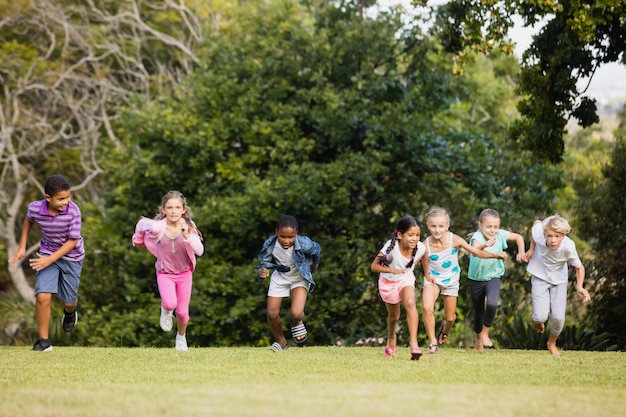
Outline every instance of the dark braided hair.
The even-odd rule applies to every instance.
[[[421,228],[420,222],[414,217],[410,215],[407,215],[398,220],[396,224],[396,228],[393,233],[391,238],[391,242],[386,251],[385,256],[379,256],[380,262],[383,265],[388,267],[392,260],[392,258],[390,254],[394,247],[398,239],[398,233],[404,233],[411,228],[416,226]],[[408,264],[407,262],[406,268],[409,268],[413,265],[418,248],[417,244],[413,251],[411,259]]]

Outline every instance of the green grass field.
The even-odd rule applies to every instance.
[[[189,352],[179,353],[173,349],[55,347],[53,352],[31,352],[29,347],[0,347],[0,417],[145,416],[350,416],[593,416],[626,416],[626,353],[565,351],[561,357],[553,357],[546,351],[490,350],[481,353],[444,348],[436,355],[424,355],[420,361],[410,361],[408,348],[400,349],[397,358],[385,358],[381,348],[294,347],[284,352],[274,353],[265,348],[190,348]]]

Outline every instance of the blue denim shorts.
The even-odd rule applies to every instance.
[[[63,259],[59,259],[51,265],[44,269],[37,272],[36,276],[35,295],[42,293],[49,293],[56,294],[60,300],[67,304],[72,304],[77,300],[83,261],[68,261]]]

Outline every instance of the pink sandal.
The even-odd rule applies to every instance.
[[[386,357],[396,357],[397,355],[397,349],[393,349],[388,347],[386,347],[384,353]]]

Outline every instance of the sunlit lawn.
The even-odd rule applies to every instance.
[[[408,348],[400,349],[398,358],[385,358],[380,348],[294,347],[284,352],[274,353],[265,348],[192,348],[186,353],[178,353],[173,349],[55,347],[53,352],[32,352],[26,347],[0,347],[0,417],[48,416],[182,416],[436,416],[626,416],[626,353],[616,353],[564,351],[562,357],[554,357],[543,351],[489,350],[482,353],[445,348],[436,355],[424,355],[420,361],[410,361]]]

